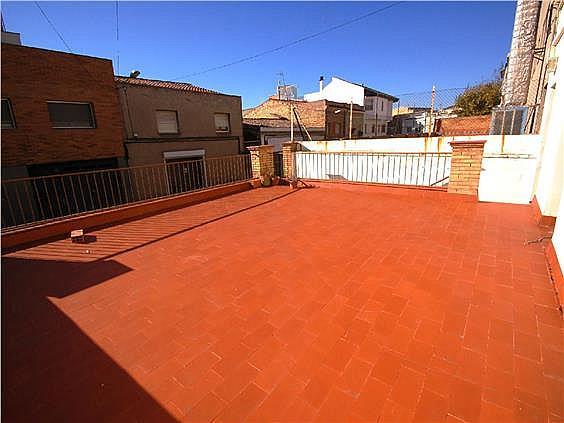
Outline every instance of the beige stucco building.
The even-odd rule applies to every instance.
[[[190,84],[119,76],[116,80],[125,126],[125,143],[129,165],[134,166],[200,158],[207,158],[240,154],[243,143],[242,116],[241,97],[219,93]]]

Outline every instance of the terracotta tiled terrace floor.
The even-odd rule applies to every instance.
[[[564,358],[563,327],[547,272],[541,243],[523,244],[540,236],[529,206],[477,203],[441,192],[342,185],[293,191],[285,187],[255,190],[96,232],[97,241],[83,246],[60,240],[2,257],[2,414],[6,421],[312,421],[555,421],[563,419]]]

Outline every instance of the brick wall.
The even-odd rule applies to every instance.
[[[452,151],[451,166],[448,189],[448,192],[453,193],[465,194],[477,196],[479,184],[483,153],[485,141],[460,141],[456,142],[451,142]]]
[[[1,44],[2,62],[1,77],[2,98],[7,98],[11,101],[16,123],[16,129],[2,129],[2,167],[117,157],[124,157],[124,134],[123,121],[113,76],[112,62],[108,60],[22,46]],[[86,102],[92,103],[95,116],[96,128],[90,129],[53,129],[50,121],[46,102],[50,100]]]
[[[306,127],[325,127],[325,100],[310,102],[281,100],[270,98],[269,99],[253,109],[246,110],[244,113],[244,118],[275,118],[284,117],[289,120],[290,118],[290,107],[292,103],[297,110],[302,121]]]
[[[349,131],[349,120],[350,104],[321,100],[311,102],[279,100],[271,97],[266,101],[254,108],[246,110],[243,115],[248,119],[258,118],[265,119],[278,119],[281,117],[290,120],[290,106],[292,103],[297,110],[303,124],[308,128],[323,128],[325,132],[325,138],[331,137],[342,138],[348,137]],[[358,131],[362,130],[363,122],[363,107],[357,105],[353,105],[353,126],[356,130],[354,135],[358,135]],[[329,128],[335,123],[339,123],[341,128],[338,134],[334,134]],[[339,113],[334,112],[341,109]]]
[[[251,165],[253,178],[259,178],[262,176],[274,176],[273,145],[261,145],[263,146],[258,146],[246,147],[250,151],[251,159]]]

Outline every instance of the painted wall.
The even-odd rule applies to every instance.
[[[539,135],[513,135],[509,136],[495,135],[479,136],[431,137],[405,138],[366,139],[335,141],[323,141],[301,142],[305,150],[323,152],[355,152],[448,153],[452,151],[449,143],[455,141],[482,140],[486,139],[479,190],[479,201],[527,204],[532,200],[535,177],[540,150],[541,139]]]
[[[483,156],[482,167],[478,192],[478,197],[480,201],[509,203],[518,204],[527,204],[532,200],[534,183],[537,164],[538,159],[534,156],[510,154],[498,155],[491,154]]]
[[[364,88],[358,85],[333,77],[330,82],[325,86],[321,92],[316,92],[304,95],[304,100],[309,102],[324,99],[337,102],[346,103],[350,103],[351,101],[356,104],[362,106],[364,105]]]
[[[163,152],[183,150],[204,149],[208,157],[237,154],[241,150],[243,141],[241,97],[237,96],[191,92],[169,89],[118,84],[118,89],[125,123],[126,145],[130,165],[163,163]],[[179,133],[175,134],[158,134],[156,114],[156,110],[173,110],[177,112]],[[230,121],[230,133],[216,133],[214,113],[228,113]]]
[[[486,140],[485,149],[485,154],[538,154],[540,143],[540,135],[492,135],[468,136],[433,137],[395,138],[373,139],[362,139],[326,141],[301,142],[302,146],[307,150],[311,151],[334,152],[359,151],[386,152],[451,152],[450,142],[457,141]]]
[[[564,37],[561,37],[557,45],[552,47],[550,54],[553,59],[558,61],[555,71],[549,73],[548,80],[548,86],[543,109],[543,115],[540,134],[542,139],[542,155],[535,192],[542,215],[547,216],[556,216],[559,208],[561,195],[564,184],[564,86]],[[560,14],[557,33],[564,31],[564,15]]]

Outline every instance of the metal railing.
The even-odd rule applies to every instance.
[[[2,180],[2,230],[11,230],[68,217],[181,194],[250,179],[251,175],[250,155],[238,155],[213,158],[171,162],[164,164],[111,169],[7,180]]]
[[[447,185],[450,173],[451,153],[385,153],[363,152],[337,152],[333,153],[317,152],[296,152],[296,159],[295,169],[297,178],[324,180],[345,181],[390,184],[443,187]]]
[[[284,167],[283,156],[283,152],[279,151],[281,152],[274,152],[273,154],[274,174],[276,176],[283,177],[284,175]]]

